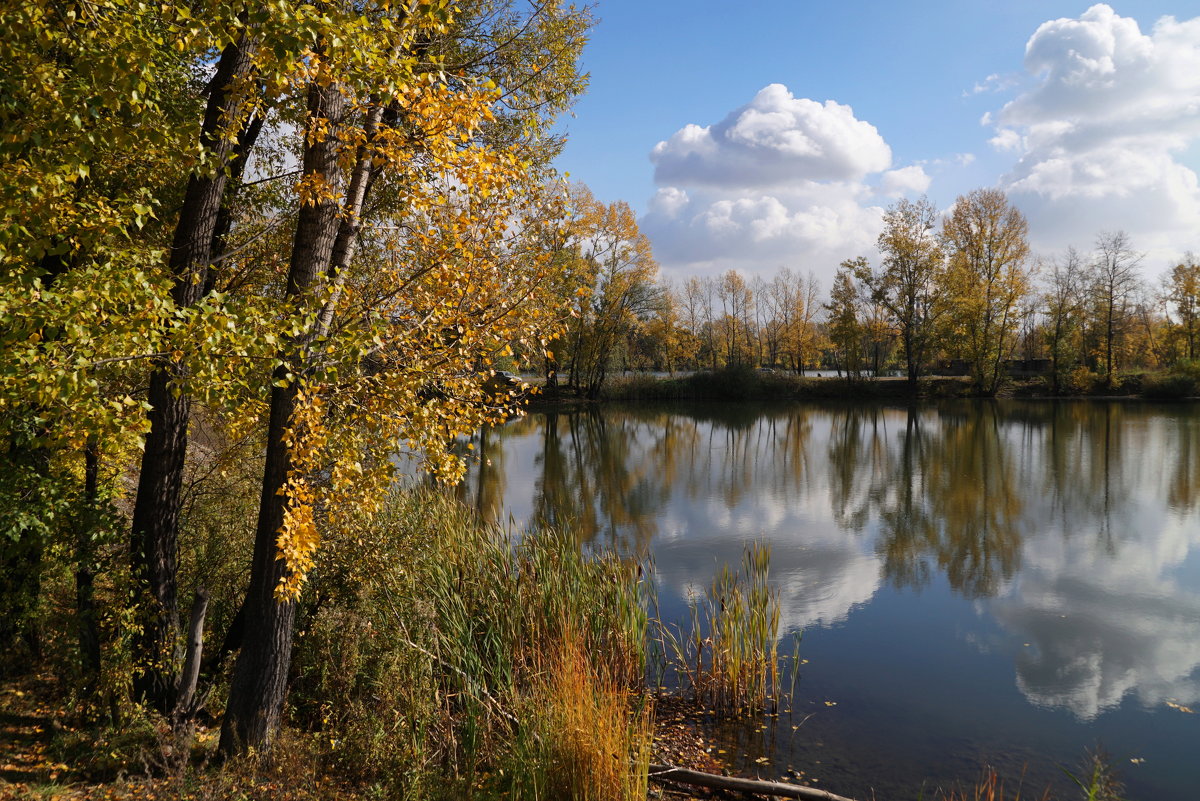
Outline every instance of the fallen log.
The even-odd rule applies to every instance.
[[[815,788],[770,781],[756,780],[724,776],[670,766],[651,764],[649,768],[649,779],[660,783],[667,782],[714,789],[788,798],[803,799],[807,801],[853,801],[847,798]]]

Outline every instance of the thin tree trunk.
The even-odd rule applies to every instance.
[[[195,709],[194,700],[200,672],[203,647],[203,637],[204,625],[209,599],[209,592],[204,588],[197,590],[191,613],[188,629],[186,653],[175,706],[172,715],[173,723],[177,728],[191,719]]]
[[[75,583],[76,587],[76,609],[82,680],[82,695],[89,704],[95,705],[101,671],[101,656],[98,617],[95,601],[95,515],[99,502],[99,447],[94,438],[90,438],[84,448],[85,471],[83,519],[77,530]]]

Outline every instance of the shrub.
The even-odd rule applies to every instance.
[[[1145,376],[1142,382],[1142,394],[1147,398],[1159,400],[1180,400],[1200,394],[1200,381],[1194,375],[1172,373],[1172,374]]]
[[[1066,390],[1073,394],[1093,394],[1102,386],[1104,379],[1100,375],[1084,365],[1079,365],[1069,372],[1063,385]]]

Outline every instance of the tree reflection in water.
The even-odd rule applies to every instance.
[[[956,595],[982,603],[1002,628],[1030,645],[1016,657],[1017,685],[1035,704],[1064,707],[1086,720],[1133,693],[1145,704],[1200,701],[1200,597],[1195,552],[1200,553],[1200,412],[1191,407],[1088,403],[957,402],[906,408],[864,404],[760,406],[707,404],[600,408],[578,413],[535,415],[480,435],[477,451],[491,462],[474,467],[463,491],[492,519],[520,507],[520,523],[536,520],[578,531],[583,541],[656,556],[660,581],[677,596],[708,583],[717,563],[737,559],[746,540],[766,540],[773,548],[772,574],[781,582],[785,623],[795,628],[839,622],[886,585],[913,592],[942,580]],[[518,485],[529,497],[502,496]]]

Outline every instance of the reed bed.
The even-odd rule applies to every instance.
[[[692,601],[690,628],[685,633],[680,626],[658,623],[656,633],[662,674],[674,673],[683,691],[691,693],[698,704],[718,715],[726,716],[778,711],[781,702],[790,700],[798,664],[798,639],[794,653],[782,655],[778,652],[780,615],[778,592],[769,582],[770,548],[755,542],[745,549],[739,570],[723,565],[704,597]],[[785,686],[782,679],[786,672],[792,681]],[[791,670],[784,669],[790,660]]]
[[[544,656],[541,688],[531,698],[537,708],[531,716],[542,724],[531,754],[522,756],[522,762],[535,768],[521,773],[523,784],[513,787],[513,797],[536,799],[575,799],[579,801],[604,801],[608,799],[646,799],[649,767],[653,740],[653,706],[644,693],[631,691],[625,679],[593,664],[582,639],[568,630],[560,644]]]
[[[570,797],[598,801],[644,799],[653,714],[644,682],[647,618],[642,580],[636,567],[604,553],[584,556],[571,538],[550,530],[527,533],[518,540],[479,522],[469,510],[435,490],[398,492],[376,524],[384,531],[332,544],[310,591],[310,613],[301,623],[295,716],[329,738],[334,769],[361,777],[383,798],[507,798],[532,801]]]

